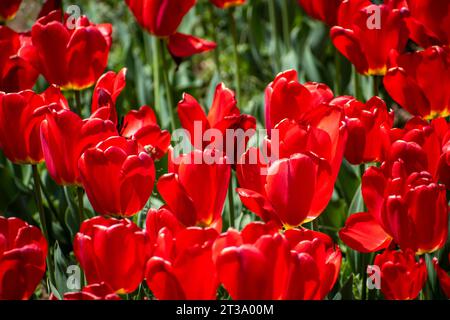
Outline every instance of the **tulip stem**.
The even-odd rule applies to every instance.
[[[159,41],[161,42],[160,46],[162,62],[162,72],[165,89],[167,98],[168,112],[169,110],[170,120],[171,130],[174,131],[176,127],[175,122],[173,96],[172,87],[169,79],[168,70],[169,67],[166,58],[166,54],[164,38]]]
[[[341,76],[342,68],[340,55],[338,51],[339,50],[333,49],[334,50],[335,66],[335,92],[336,96],[342,95],[341,94]]]
[[[153,78],[153,96],[155,109],[158,114],[159,117],[161,117],[160,96],[160,79],[159,58],[160,54],[159,43],[159,39],[155,37],[152,36],[152,50]]]
[[[82,118],[83,117],[82,112],[81,94],[80,91],[74,91],[75,99],[75,104],[78,115]]]
[[[36,164],[33,164],[32,167],[34,183],[34,187],[35,199],[39,214],[41,224],[43,233],[47,241],[49,243],[49,239],[47,227],[46,218],[43,205],[39,174],[38,169]]]
[[[77,187],[77,193],[78,207],[79,215],[80,227],[84,219],[84,205],[83,201],[84,191],[82,187]]]
[[[231,30],[233,42],[233,50],[235,69],[235,78],[236,94],[236,98],[239,102],[239,100],[241,96],[241,90],[240,67],[239,58],[238,47],[238,43],[239,43],[236,24],[236,20],[234,14],[234,8],[230,8],[228,12],[230,28]]]
[[[363,99],[360,78],[360,76],[355,67],[354,70],[354,94],[356,99],[360,101],[364,100]]]
[[[228,192],[229,220],[229,227],[234,228],[235,218],[235,212],[233,194],[234,191],[233,186],[233,177],[231,173],[230,178]]]
[[[273,44],[273,48],[272,52],[273,56],[272,59],[274,72],[278,72],[279,70],[278,62],[279,57],[278,50],[279,46],[278,45],[277,26],[276,21],[275,0],[269,0],[268,3],[269,17],[271,25],[272,36]]]
[[[210,19],[212,26],[213,30],[212,35],[213,41],[216,43],[217,47],[213,50],[214,52],[214,61],[216,66],[217,72],[219,79],[221,79],[221,70],[219,53],[218,46],[219,44],[217,34],[217,25],[215,17],[213,5],[209,4],[208,6],[210,14]]]
[[[377,76],[373,76],[373,96],[378,96],[379,94],[379,84],[380,86],[379,77]]]
[[[367,300],[367,265],[366,258],[367,254],[363,253],[360,254],[361,262],[362,281],[362,291],[361,300]]]
[[[287,1],[281,1],[282,19],[282,23],[284,40],[285,44],[288,49],[291,47],[289,29],[289,14],[287,5]]]

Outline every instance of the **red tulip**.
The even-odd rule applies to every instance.
[[[400,251],[395,251],[387,250],[375,257],[374,264],[380,267],[381,275],[381,290],[385,298],[391,300],[411,300],[417,297],[425,283],[427,278],[427,271],[425,262],[421,257],[418,262],[417,262],[413,251],[408,250],[404,252]]]
[[[167,130],[161,130],[157,122],[156,116],[153,110],[148,106],[143,106],[138,110],[132,110],[125,116],[122,127],[120,131],[120,135],[128,139],[133,139],[138,142],[139,150],[149,153],[153,158],[158,159],[162,158],[167,152],[170,146],[171,136]]]
[[[5,26],[0,26],[0,91],[9,92],[16,92],[33,88],[39,74],[30,63],[29,58],[32,59],[33,55],[31,53],[28,58],[21,57],[19,53],[25,47],[32,41],[29,35],[17,33]]]
[[[220,9],[226,9],[235,6],[239,6],[245,4],[246,0],[210,0],[210,2]]]
[[[45,0],[44,4],[43,4],[39,13],[38,18],[40,18],[46,16],[55,10],[60,10],[62,7],[62,0]]]
[[[277,75],[273,82],[268,85],[265,92],[265,103],[266,129],[270,131],[273,128],[282,120],[286,118],[293,120],[301,120],[308,111],[315,109],[318,105],[329,103],[333,98],[333,93],[330,88],[323,84],[317,83],[307,83],[303,85],[298,82],[297,72],[294,70],[289,70]]]
[[[439,280],[440,286],[445,295],[450,299],[450,276],[445,270],[440,267],[437,258],[434,258],[433,261],[437,275],[437,276]],[[450,254],[449,256],[449,262],[450,260]]]
[[[42,122],[40,132],[43,152],[47,168],[51,177],[60,185],[81,185],[81,181],[78,166],[78,161],[84,151],[111,136],[117,135],[116,128],[112,122],[99,119],[89,119],[83,120],[76,114],[69,110],[52,111],[47,108],[43,108],[36,115],[46,113],[46,118]]]
[[[2,0],[1,4],[0,5],[0,22],[9,20],[14,18],[21,4],[22,0]]]
[[[214,253],[219,279],[232,298],[236,300],[276,300],[280,299],[297,300],[313,300],[324,299],[335,283],[339,274],[341,259],[341,254],[339,248],[334,246],[330,238],[324,234],[308,230],[291,229],[283,235],[270,230],[268,226],[257,223],[251,223],[240,233],[232,229],[218,238],[214,245]]]
[[[418,115],[427,119],[431,119],[437,117],[446,117],[450,115],[450,49],[446,47],[431,47],[425,50],[401,55],[396,58],[392,67],[388,71],[384,80],[384,84],[389,95],[399,104],[409,112],[414,115]],[[440,85],[435,85],[437,80]]]
[[[226,157],[223,157],[218,151],[210,150],[202,151],[196,150],[191,153],[182,155],[172,161],[176,164],[169,164],[169,173],[161,176],[157,184],[157,188],[161,196],[165,201],[170,209],[181,223],[186,226],[212,226],[221,229],[221,217],[230,177],[230,166],[226,164]],[[209,158],[217,159],[217,162],[209,164],[204,159]]]
[[[41,232],[37,227],[31,226],[17,218],[5,218],[0,216],[0,300],[28,300],[45,274],[46,267],[47,243]]]
[[[74,241],[74,253],[82,268],[89,284],[99,283],[103,282],[115,292],[121,294],[133,292],[138,286],[144,278],[144,269],[147,256],[145,252],[146,244],[145,233],[136,225],[128,219],[123,219],[119,220],[111,218],[109,219],[98,216],[83,222],[79,231],[76,235]]]
[[[111,137],[101,142],[96,146],[85,151],[81,157],[78,163],[82,185],[86,191],[87,196],[95,211],[102,215],[131,216],[139,212],[144,207],[152,192],[155,178],[155,170],[152,158],[146,152],[139,152],[137,142],[117,136]]]
[[[410,249],[419,254],[435,251],[443,246],[447,239],[448,209],[445,186],[435,182],[427,171],[407,173],[403,160],[399,160],[392,165],[392,171],[388,172],[389,165],[385,164],[381,168],[371,167],[364,174],[362,184],[362,194],[369,213],[353,213],[348,219],[344,228],[340,230],[339,235],[343,242],[353,249],[363,252],[373,252],[387,247],[391,240],[400,246],[402,250]]]
[[[51,87],[40,95],[28,90],[17,93],[4,94],[0,92],[0,147],[8,159],[14,163],[29,164],[35,164],[44,160],[41,144],[41,140],[39,132],[41,123],[45,118],[45,115],[34,116],[34,112],[42,106],[47,106],[51,109],[57,111],[63,109],[68,109],[67,101],[57,88]]]
[[[238,108],[234,92],[226,87],[222,82],[216,88],[213,102],[207,116],[197,100],[188,94],[183,94],[183,100],[179,102],[177,111],[182,126],[189,132],[192,145],[198,149],[203,149],[214,146],[214,148],[225,153],[229,159],[236,163],[246,148],[247,143],[256,128],[256,120],[253,116],[242,114]],[[205,136],[205,132],[210,129],[217,131],[223,138],[216,142],[214,134],[211,138],[212,142],[207,139],[201,139]],[[227,139],[228,133],[236,134],[235,138]],[[199,123],[197,131],[195,122]],[[238,135],[240,130],[243,134],[242,136]],[[228,145],[232,142],[232,146]]]
[[[412,39],[424,48],[435,45],[450,45],[450,16],[446,13],[450,12],[450,3],[447,1],[425,0],[407,0],[408,5],[410,12],[410,17],[408,20],[408,27],[410,31]]]
[[[344,0],[298,0],[299,4],[308,15],[315,19],[322,21],[331,27],[337,24],[337,20],[338,12],[339,7]]]
[[[44,76],[49,83],[58,85],[65,89],[81,90],[93,85],[102,74],[107,64],[108,57],[111,44],[111,38],[112,26],[109,24],[104,24],[94,25],[84,16],[78,19],[76,25],[73,29],[68,26],[67,21],[61,22],[61,15],[59,11],[53,11],[47,16],[41,18],[33,25],[31,33],[33,45],[27,50],[35,52],[38,58],[35,62],[36,67]]]
[[[214,42],[195,37],[191,35],[179,33],[177,32],[170,36],[167,44],[169,52],[175,57],[180,58],[185,58],[197,54],[212,50],[216,48],[216,43]]]
[[[354,10],[346,10],[345,5],[352,6],[351,1],[341,5],[341,9],[345,13],[352,14],[347,16],[340,16],[340,21],[347,21],[346,26],[336,26],[331,29],[331,38],[335,46],[355,67],[359,73],[369,75],[382,75],[386,74],[389,55],[392,50],[401,52],[405,49],[408,38],[408,32],[405,21],[405,18],[408,12],[406,8],[395,9],[388,5],[370,5],[360,10],[355,14]],[[379,11],[380,20],[376,21],[377,13]],[[375,23],[379,21],[379,26]]]
[[[64,300],[120,300],[121,298],[110,288],[104,283],[98,284],[92,284],[85,287],[79,292],[71,292],[64,294]]]
[[[369,162],[382,161],[385,157],[386,153],[390,146],[389,135],[389,131],[392,127],[394,119],[394,112],[388,113],[387,107],[384,101],[377,97],[374,97],[365,104],[351,97],[344,98],[343,105],[346,120],[348,135],[347,144],[345,150],[345,157],[351,164],[359,164]]]
[[[154,253],[153,257],[148,260],[146,268],[146,280],[149,287],[157,299],[162,300],[211,300],[216,298],[216,293],[218,286],[218,282],[212,255],[212,245],[218,234],[215,229],[188,228],[180,232],[174,237],[170,230],[165,228],[160,231],[157,242],[158,244]]]

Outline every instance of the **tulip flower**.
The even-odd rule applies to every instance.
[[[446,47],[431,47],[426,50],[400,55],[395,59],[393,64],[387,73],[384,82],[385,87],[390,96],[401,106],[413,115],[417,115],[429,119],[440,117],[446,117],[450,115],[450,55],[450,49]],[[440,85],[435,85],[437,80]]]
[[[217,7],[221,9],[226,9],[231,7],[238,6],[245,4],[246,0],[210,0],[211,3]]]
[[[293,120],[301,120],[308,111],[315,109],[318,105],[329,103],[333,98],[333,93],[330,88],[323,84],[310,82],[303,85],[298,82],[298,76],[296,70],[288,70],[277,75],[273,82],[268,85],[265,92],[265,114],[266,128],[269,132],[273,128],[282,120],[286,118]]]
[[[394,112],[388,113],[387,107],[384,101],[377,97],[374,97],[365,104],[351,97],[344,98],[343,104],[348,134],[347,144],[345,150],[345,157],[351,164],[359,164],[369,162],[382,161],[385,157],[386,153],[390,146],[389,135],[389,131],[392,127],[394,119]]]
[[[145,231],[147,235],[149,244],[150,245],[149,250],[151,256],[155,248],[158,244],[157,240],[159,237],[159,233],[161,229],[165,228],[169,230],[173,236],[176,236],[178,232],[184,230],[185,228],[180,222],[177,218],[167,207],[164,206],[158,209],[150,209],[147,214],[146,221],[146,226]]]
[[[33,26],[31,32],[32,42],[32,46],[28,47],[25,53],[34,52],[37,58],[34,62],[35,68],[41,72],[49,83],[57,85],[61,87],[65,90],[82,90],[93,85],[102,74],[106,67],[111,43],[111,38],[112,26],[109,24],[102,24],[96,25],[91,23],[87,18],[83,16],[76,21],[76,25],[72,27],[67,22],[67,15],[62,24],[60,11],[53,11],[48,15],[39,19]]]
[[[221,216],[227,192],[230,176],[230,166],[226,164],[226,157],[223,157],[220,152],[213,150],[195,150],[189,154],[184,154],[171,160],[173,164],[169,164],[169,173],[161,176],[157,184],[157,188],[161,196],[166,202],[168,207],[176,216],[179,221],[185,226],[211,226],[221,230]],[[209,160],[216,160],[215,162],[209,163]]]
[[[108,219],[103,217],[98,216],[83,222],[79,231],[76,235],[73,243],[75,256],[79,262],[84,271],[88,284],[94,284],[103,282],[115,292],[119,294],[123,294],[133,292],[138,286],[144,278],[144,268],[147,257],[145,253],[146,243],[146,238],[144,232],[136,225],[128,219],[123,219],[119,220],[112,218]]]
[[[36,227],[28,225],[27,223],[17,218],[5,218],[0,216],[0,300],[24,300],[29,299],[46,272],[47,243],[40,230]]]
[[[340,21],[344,20],[349,24],[345,26],[336,26],[331,29],[331,38],[334,45],[355,67],[359,73],[369,75],[383,75],[386,73],[389,56],[392,50],[402,52],[406,47],[408,39],[408,31],[405,20],[408,13],[407,8],[395,9],[388,5],[370,5],[360,10],[355,14],[354,10],[347,10],[342,8],[346,5],[352,6],[352,2],[350,1],[340,7],[344,13],[353,14],[346,16],[340,16]]]
[[[418,262],[417,262],[413,251],[395,251],[387,250],[376,256],[373,264],[379,266],[381,273],[381,291],[386,299],[393,300],[411,300],[416,298],[419,294],[427,279],[427,269],[424,259],[420,258]]]
[[[236,300],[315,300],[324,299],[335,283],[339,274],[341,259],[341,254],[339,248],[334,246],[330,238],[324,234],[304,229],[294,229],[286,231],[284,235],[272,230],[265,225],[258,223],[250,223],[240,233],[232,229],[218,238],[214,245],[214,258],[219,279],[232,298]]]
[[[217,231],[210,228],[204,229],[193,227],[181,231],[174,236],[169,229],[164,228],[159,232],[159,236],[157,241],[158,245],[152,257],[148,260],[145,273],[147,283],[156,298],[160,300],[211,300],[216,298],[216,292],[218,288],[218,282],[216,274],[212,251],[212,246],[218,235]]]
[[[186,34],[178,33],[177,30],[184,17],[195,4],[196,0],[126,0],[125,2],[135,17],[138,23],[151,34],[159,37],[168,39],[168,49],[173,56],[179,58],[183,58],[206,51],[212,50],[216,47],[215,43],[194,37]]]
[[[22,0],[3,0],[0,4],[0,22],[6,21],[14,18],[22,2]]]
[[[120,300],[121,298],[110,288],[104,283],[98,284],[92,284],[85,287],[79,292],[70,292],[64,294],[64,300]]]
[[[450,275],[443,269],[439,266],[438,258],[434,258],[433,261],[434,266],[437,273],[437,276],[439,280],[440,286],[445,295],[450,299]],[[449,256],[449,262],[450,260],[450,254]]]
[[[58,111],[51,110],[48,108],[42,108],[36,112],[37,115],[46,114],[45,118],[42,122],[40,132],[42,147],[47,168],[50,175],[57,184],[64,185],[81,185],[81,180],[77,162],[85,150],[95,146],[100,142],[111,136],[117,135],[116,129],[113,123],[108,120],[103,120],[95,118],[82,120],[78,115],[71,111],[66,109]]]
[[[423,0],[407,0],[410,16],[408,20],[408,27],[411,33],[410,37],[418,44],[425,48],[435,45],[450,45],[450,16],[446,13],[450,12],[450,3],[447,1]]]
[[[337,23],[338,10],[343,0],[298,0],[298,3],[303,9],[306,13],[308,15],[315,19],[319,20],[325,23],[330,27],[336,25]]]
[[[235,164],[246,148],[246,144],[253,134],[256,127],[256,120],[253,116],[242,114],[238,108],[234,92],[226,87],[222,82],[216,88],[212,105],[207,116],[197,100],[188,94],[184,93],[182,101],[179,102],[177,111],[181,124],[189,133],[192,145],[196,148],[202,150],[208,147],[214,146],[214,148],[225,153],[229,159],[233,159]],[[217,142],[214,134],[211,138],[212,142],[202,138],[209,129],[216,130],[222,138]],[[230,138],[229,133],[236,134]],[[243,134],[239,135],[240,130]]]
[[[374,252],[388,247],[391,241],[395,242],[403,250],[411,250],[419,254],[435,251],[442,247],[447,239],[448,209],[445,186],[435,182],[431,175],[427,171],[417,172],[408,172],[404,162],[400,159],[391,166],[391,173],[388,165],[384,163],[381,168],[371,167],[365,172],[362,182],[362,193],[368,212],[352,214],[347,220],[344,228],[340,230],[339,235],[343,242],[353,249],[362,252]]]
[[[31,39],[29,35],[17,33],[5,26],[0,26],[0,91],[9,92],[16,92],[33,88],[39,74],[34,68],[28,59],[32,59],[33,55],[31,54],[26,58],[21,57],[19,53],[22,49],[31,43]]]
[[[139,152],[136,141],[126,139],[122,137],[117,136],[108,138],[92,148],[86,150],[81,157],[78,163],[82,185],[86,192],[87,196],[95,211],[102,215],[131,216],[139,212],[144,207],[152,192],[155,178],[155,170],[153,161],[150,155],[144,152]]]
[[[54,87],[49,87],[45,92],[39,95],[30,90],[7,94],[0,92],[0,147],[8,159],[14,163],[27,164],[36,164],[44,160],[43,152],[41,147],[40,128],[41,122],[45,119],[45,115],[35,116],[34,112],[41,107],[46,106],[50,109],[56,111],[69,108],[64,97],[58,89]]]

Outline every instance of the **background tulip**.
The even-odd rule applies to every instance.
[[[12,19],[16,14],[22,2],[22,0],[4,0],[0,5],[0,21],[4,21]]]
[[[246,0],[211,0],[209,1],[217,7],[222,9],[226,9],[235,6],[237,6],[245,4]]]
[[[104,282],[100,284],[92,284],[85,287],[79,292],[72,292],[64,294],[64,300],[120,300],[120,297],[109,288]]]
[[[433,261],[435,269],[437,273],[437,276],[439,280],[440,286],[446,297],[450,299],[450,275],[443,269],[439,266],[438,259],[434,257]],[[449,257],[449,262],[450,260],[450,255]]]
[[[344,1],[342,0],[298,0],[299,4],[308,15],[316,19],[320,20],[324,22],[329,26],[333,26],[337,24],[337,18],[339,6]]]
[[[29,299],[35,290],[45,273],[46,267],[47,243],[41,232],[38,228],[29,225],[23,221],[17,218],[5,218],[0,216],[0,300],[20,300]]]
[[[146,244],[145,234],[134,223],[127,219],[118,220],[112,218],[108,219],[103,217],[94,217],[94,218],[84,221],[74,240],[74,252],[76,257],[84,271],[86,277],[89,284],[99,283],[103,282],[115,292],[121,294],[129,293],[134,291],[144,278],[144,269],[146,258],[145,250]]]
[[[147,202],[152,192],[155,178],[155,170],[152,158],[144,152],[139,152],[136,141],[128,141],[122,137],[110,137],[93,148],[87,149],[80,158],[78,166],[79,166],[81,182],[94,209],[98,214],[107,215],[132,216],[141,210]]]

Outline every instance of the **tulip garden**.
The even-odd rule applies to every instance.
[[[449,190],[450,182],[450,1],[444,0],[69,0],[1,0],[0,9],[0,300],[450,300]]]

